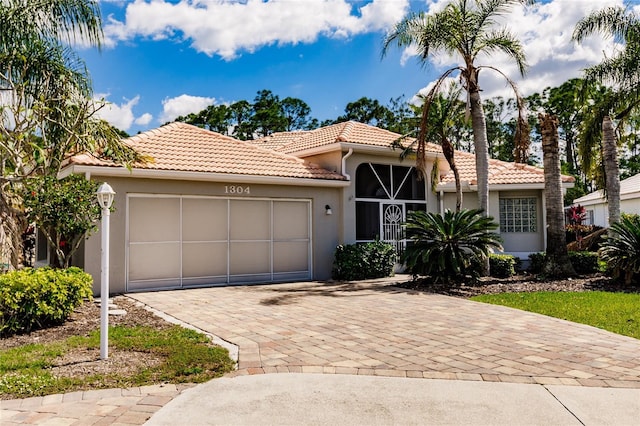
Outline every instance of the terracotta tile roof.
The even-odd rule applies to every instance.
[[[310,131],[298,132],[283,132],[275,133],[267,137],[252,141],[255,145],[275,149],[281,152],[294,155],[307,150],[339,143],[347,143],[390,148],[393,142],[399,139],[401,135],[384,129],[353,121],[349,121],[324,127]],[[434,153],[441,152],[437,145],[429,144],[427,150]],[[406,143],[414,142],[414,138],[408,138]]]
[[[305,162],[301,159],[270,150],[217,133],[180,122],[174,122],[153,130],[142,133],[124,141],[142,153],[153,158],[153,162],[134,165],[135,169],[220,173],[246,175],[337,180],[345,180],[344,176]],[[85,165],[119,167],[113,163],[100,160],[88,154],[72,157],[71,164]]]
[[[538,167],[510,162],[506,162],[494,159],[489,159],[489,185],[510,184],[544,184],[544,170]],[[455,159],[460,175],[460,180],[473,185],[477,184],[477,179],[475,165],[475,155],[467,152],[455,151]],[[441,180],[442,184],[454,183],[454,179],[453,172],[449,171]],[[573,177],[562,175],[562,179],[563,183],[568,183],[576,181]]]

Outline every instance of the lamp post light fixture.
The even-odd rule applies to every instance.
[[[99,204],[102,209],[101,218],[101,317],[100,340],[100,357],[104,360],[108,358],[108,309],[109,287],[109,231],[110,209],[114,199],[115,193],[111,187],[105,181],[99,188],[96,194]]]

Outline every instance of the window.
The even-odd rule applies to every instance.
[[[418,174],[414,167],[367,163],[363,163],[356,169],[356,242],[365,242],[377,239],[393,243],[400,253],[403,249],[405,243],[403,229],[403,223],[408,212],[419,210],[426,211],[426,185],[424,180],[418,180]]]
[[[500,216],[500,225],[501,231],[506,233],[527,232],[537,232],[537,199],[533,197],[529,198],[502,198],[499,200]]]
[[[584,223],[586,225],[594,225],[594,210],[587,210],[586,213],[586,217]]]

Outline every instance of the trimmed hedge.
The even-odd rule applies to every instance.
[[[490,276],[498,278],[507,278],[515,275],[515,269],[516,261],[515,257],[511,255],[499,254],[490,254],[489,258],[490,270]]]
[[[0,275],[0,336],[4,336],[28,332],[34,329],[46,327],[63,323],[67,319],[74,309],[82,303],[83,299],[92,297],[92,277],[80,269],[75,267],[65,269],[57,269],[45,268],[33,269],[29,268]]]
[[[581,275],[594,273],[599,271],[599,266],[598,262],[599,258],[597,252],[579,251],[571,251],[568,253],[572,266],[577,274]],[[529,255],[530,264],[529,269],[530,272],[536,274],[542,272],[544,265],[546,255],[543,251],[539,253],[533,253]]]
[[[396,251],[393,245],[378,240],[374,242],[343,245],[338,245],[334,254],[334,261],[332,273],[333,279],[340,280],[357,280],[386,277],[392,275],[394,266],[397,259]]]

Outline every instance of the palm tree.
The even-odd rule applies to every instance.
[[[611,233],[605,239],[599,251],[600,256],[614,272],[615,276],[623,276],[624,282],[627,284],[631,283],[632,279],[640,274],[640,221],[631,216],[623,216],[622,220],[611,225]]]
[[[539,117],[542,139],[544,170],[547,228],[547,242],[545,264],[543,271],[546,275],[563,277],[576,275],[567,251],[564,221],[563,199],[559,145],[558,120],[554,115],[540,113]]]
[[[588,151],[594,144],[597,139],[593,130],[596,124],[601,126],[603,146],[602,150],[605,175],[605,191],[607,195],[609,212],[609,223],[612,224],[620,220],[619,173],[617,154],[617,143],[612,118],[623,121],[637,107],[640,100],[640,16],[631,10],[621,7],[609,7],[592,13],[577,23],[572,38],[578,42],[597,32],[612,36],[616,40],[624,42],[624,48],[606,58],[600,63],[585,70],[585,79],[590,82],[597,81],[604,84],[609,83],[616,89],[594,108],[595,116],[585,134],[583,151]],[[618,129],[622,128],[619,122]]]
[[[459,56],[463,64],[449,69],[443,73],[435,83],[435,87],[440,86],[446,78],[458,71],[468,96],[468,103],[472,122],[478,184],[479,209],[488,212],[488,175],[489,159],[485,117],[483,110],[478,77],[481,69],[493,70],[504,76],[517,94],[516,85],[496,68],[489,65],[476,65],[479,54],[504,53],[514,61],[523,76],[525,72],[526,62],[522,44],[505,28],[496,28],[496,18],[504,14],[515,4],[531,4],[533,0],[455,0],[440,11],[430,15],[421,12],[407,16],[395,26],[385,38],[383,48],[383,56],[392,44],[402,47],[416,46],[422,63],[426,63],[432,54],[441,53]],[[528,132],[524,115],[525,104],[518,95],[518,108],[519,112],[516,145],[517,160],[521,160],[528,147]],[[418,139],[417,166],[422,171],[425,167],[426,121],[423,119]],[[430,107],[427,102],[423,108]]]
[[[111,126],[94,116],[99,107],[92,99],[91,83],[84,63],[68,45],[78,40],[99,47],[102,34],[98,2],[91,0],[5,0],[0,3],[0,92],[4,101],[0,111],[0,217],[6,244],[12,254],[10,263],[16,268],[19,255],[20,239],[24,226],[19,187],[24,179],[33,175],[56,175],[65,159],[76,153],[87,151],[119,161],[132,162],[141,158],[134,150],[122,144],[119,136]]]
[[[406,227],[407,236],[410,242],[400,259],[413,275],[424,275],[429,276],[436,282],[441,281],[448,282],[462,279],[467,273],[474,274],[478,259],[487,258],[491,248],[501,249],[499,234],[486,231],[497,229],[498,225],[491,217],[483,216],[481,211],[477,209],[454,212],[447,209],[443,215],[421,211],[410,212]]]
[[[449,85],[445,94],[438,93],[435,86],[424,98],[424,104],[427,104],[422,110],[422,121],[426,120],[427,126],[420,126],[430,130],[424,139],[433,140],[440,144],[444,155],[454,175],[456,190],[456,213],[461,210],[463,198],[459,171],[455,162],[455,152],[454,147],[451,141],[451,134],[466,121],[465,117],[464,104],[460,101],[461,89],[452,81]]]

